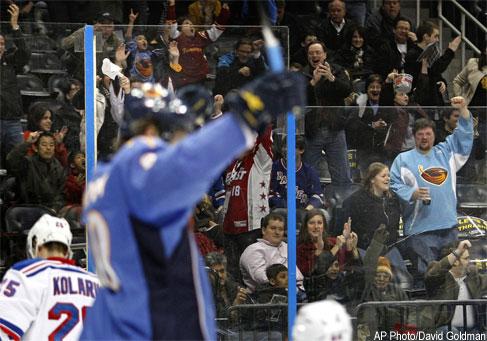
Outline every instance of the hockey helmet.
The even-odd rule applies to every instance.
[[[28,233],[27,242],[27,254],[29,258],[36,258],[36,250],[38,246],[41,246],[49,242],[58,242],[68,246],[69,254],[71,257],[71,252],[70,248],[72,240],[72,235],[69,223],[63,218],[59,218],[46,214],[44,214],[32,227]]]
[[[296,341],[330,341],[334,340],[351,341],[353,333],[350,317],[343,306],[337,302],[332,300],[324,300],[307,304],[300,309],[293,328],[293,339]]]
[[[150,120],[157,126],[161,133],[166,133],[175,130],[181,130],[190,131],[193,125],[194,117],[189,111],[187,106],[183,102],[167,89],[163,88],[160,84],[143,83],[141,87],[132,89],[131,93],[125,98],[124,119],[121,129],[122,135],[128,137],[134,135],[134,128],[138,121],[143,120]]]

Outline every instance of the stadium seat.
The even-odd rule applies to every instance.
[[[22,259],[26,258],[25,252],[26,238],[29,230],[40,217],[44,214],[49,214],[54,216],[57,214],[51,209],[46,207],[34,205],[20,205],[18,206],[11,207],[5,212],[6,232],[1,233],[1,237],[8,240],[7,255],[7,263],[13,263]]]
[[[54,53],[41,53],[33,52],[30,57],[29,64],[30,72],[34,73],[45,74],[63,74],[67,71],[65,67],[58,56]]]
[[[54,74],[49,77],[47,85],[49,93],[50,92],[56,92],[61,93],[60,85],[65,79],[66,81],[66,75],[62,74]]]
[[[40,97],[49,97],[50,93],[45,89],[43,82],[40,78],[35,75],[31,74],[25,74],[21,75],[17,75],[17,83],[21,93],[21,95],[25,96]]]
[[[56,51],[58,48],[56,41],[45,35],[39,34],[32,35],[24,35],[25,43],[32,53],[33,52],[43,53]]]

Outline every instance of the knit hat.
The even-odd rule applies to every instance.
[[[388,273],[392,278],[392,273],[391,266],[389,260],[385,257],[382,256],[378,258],[377,268],[376,272],[379,273],[379,272],[383,272]]]

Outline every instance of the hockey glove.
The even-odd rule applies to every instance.
[[[290,111],[297,112],[306,105],[306,97],[304,76],[296,72],[283,72],[281,73],[269,73],[247,84],[237,92],[229,94],[225,100],[228,104],[230,111],[237,115],[251,128],[257,131],[262,131],[276,116],[284,114]]]

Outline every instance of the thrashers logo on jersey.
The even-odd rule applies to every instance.
[[[448,170],[444,168],[440,167],[432,167],[425,169],[424,170],[422,165],[419,165],[418,168],[420,175],[425,181],[434,185],[440,186],[445,182],[448,177]]]

